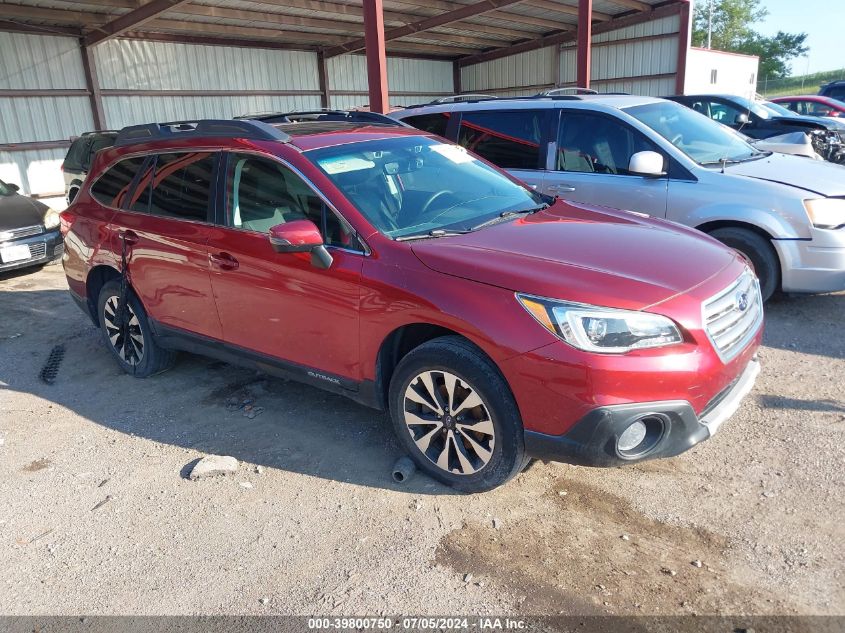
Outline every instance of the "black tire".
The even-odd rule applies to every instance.
[[[170,367],[175,360],[175,353],[158,346],[154,340],[145,310],[134,292],[130,288],[127,295],[130,314],[134,319],[130,326],[135,338],[141,345],[135,344],[127,348],[123,347],[123,336],[112,324],[109,314],[114,314],[114,309],[120,294],[120,284],[118,280],[113,280],[106,283],[99,293],[97,313],[104,342],[122,369],[127,373],[139,378],[145,378],[164,371]],[[116,342],[111,341],[113,336],[117,337]],[[126,359],[128,355],[132,362]]]
[[[429,341],[408,353],[400,362],[391,379],[389,394],[390,416],[399,442],[421,470],[433,478],[459,491],[470,493],[487,491],[503,484],[519,473],[526,464],[522,421],[510,388],[494,364],[473,344],[459,336],[446,336]],[[445,414],[439,416],[433,407],[406,400],[407,390],[424,387],[421,377],[426,372],[434,372],[435,397]],[[442,468],[416,444],[430,429],[432,434],[429,443],[429,452],[442,458],[443,452],[437,446],[445,446],[447,468]],[[431,426],[419,425],[414,430],[406,422],[407,407],[432,420]],[[447,375],[439,372],[445,372],[461,381],[452,388],[452,403],[444,402],[443,398],[449,399],[445,381]],[[482,405],[471,408],[462,408],[474,391]],[[488,435],[486,431],[466,433],[481,423],[494,432]],[[477,469],[464,467],[474,456]],[[458,403],[453,413],[449,407]],[[466,469],[466,473],[452,472]]]
[[[767,301],[780,287],[780,267],[778,257],[770,241],[756,232],[746,229],[735,227],[726,227],[714,230],[708,234],[716,239],[746,256],[752,263],[756,274],[760,282],[761,293],[763,301]]]

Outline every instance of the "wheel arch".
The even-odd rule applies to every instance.
[[[104,285],[110,281],[120,278],[120,272],[110,265],[100,264],[91,269],[86,279],[86,298],[90,315],[92,320],[96,326],[100,326],[99,318],[96,308],[100,292]]]
[[[498,369],[497,365],[484,350],[464,334],[444,326],[425,322],[411,322],[398,327],[393,330],[383,339],[376,356],[375,378],[374,393],[376,406],[382,410],[388,410],[388,396],[391,378],[400,361],[410,352],[426,342],[446,336],[452,336],[459,337],[474,347],[488,359]]]

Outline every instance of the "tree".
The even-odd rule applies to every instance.
[[[760,56],[760,76],[774,78],[787,76],[790,71],[789,62],[793,59],[802,56],[809,50],[805,43],[807,37],[805,33],[793,34],[780,31],[773,37],[762,35],[754,30],[754,24],[768,16],[768,10],[762,6],[760,0],[699,0],[695,5],[693,43],[697,46],[706,46],[711,2],[713,7],[711,32],[712,48],[727,51]]]

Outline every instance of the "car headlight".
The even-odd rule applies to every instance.
[[[684,341],[680,331],[673,321],[661,315],[643,312],[621,310],[553,300],[517,293],[517,299],[536,320],[548,330],[574,347],[585,351],[612,354],[621,354],[633,350],[668,346]]]
[[[48,208],[47,212],[45,213],[44,220],[44,225],[46,229],[52,229],[58,227],[60,223],[60,216],[58,212],[52,208]]]
[[[804,205],[812,223],[816,228],[829,229],[836,229],[845,227],[845,199],[822,198],[820,199],[805,200]]]

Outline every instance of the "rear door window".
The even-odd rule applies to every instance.
[[[540,148],[544,133],[544,126],[547,119],[544,110],[521,110],[506,112],[498,111],[466,112],[462,115],[458,139],[460,145],[502,168],[540,170]]]
[[[91,188],[91,195],[96,200],[107,207],[121,208],[127,200],[134,178],[146,160],[146,156],[123,159],[110,168],[98,178]]]
[[[216,154],[204,152],[158,154],[152,178],[147,178],[151,183],[149,194],[149,202],[145,204],[145,183],[139,183],[139,193],[132,205],[139,205],[141,211],[145,205],[149,214],[162,217],[208,222],[210,212],[213,177],[216,165]]]

